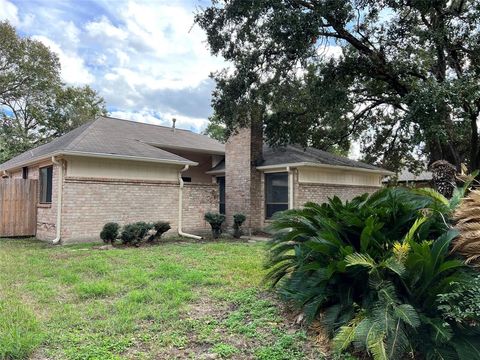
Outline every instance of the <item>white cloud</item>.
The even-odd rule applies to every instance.
[[[206,127],[208,123],[207,119],[194,118],[172,113],[162,113],[161,115],[150,111],[141,111],[131,112],[119,110],[110,112],[110,116],[122,119],[131,120],[144,123],[166,126],[172,126],[172,121],[174,117],[176,120],[176,127],[179,128],[199,132],[203,131]]]
[[[6,0],[0,0],[0,20],[3,21],[7,20],[9,22],[14,26],[19,26],[20,22],[18,15],[18,8],[12,3]]]
[[[33,2],[28,4],[19,0],[0,0],[0,16],[9,17],[25,35],[31,36],[47,45],[58,54],[62,68],[61,74],[64,82],[77,85],[88,84],[98,91],[107,101],[107,106],[126,116],[143,121],[163,121],[174,116],[178,119],[178,124],[200,131],[207,123],[207,117],[211,114],[210,97],[213,86],[208,74],[225,66],[223,59],[212,57],[206,45],[206,36],[198,26],[194,26],[193,6],[179,1],[159,0],[154,2],[131,0],[97,0],[93,2],[79,2],[74,8],[61,2]]]
[[[62,78],[68,83],[80,85],[92,83],[95,80],[93,76],[85,66],[84,60],[75,53],[67,51],[68,52],[63,51],[59,45],[52,40],[44,36],[39,35],[31,37],[41,42],[48,47],[58,55],[60,61]]]
[[[95,37],[105,37],[111,40],[125,40],[128,36],[127,32],[112,25],[110,21],[106,16],[102,16],[100,20],[96,21],[88,22],[85,27],[90,36]]]

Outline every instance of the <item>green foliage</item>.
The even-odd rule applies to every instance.
[[[238,213],[239,214],[234,214],[233,218],[234,222],[233,227],[234,231],[233,235],[235,238],[239,238],[242,236],[243,232],[241,228],[246,219],[246,217],[244,214]]]
[[[438,295],[436,302],[438,310],[443,313],[446,319],[460,323],[465,323],[477,321],[480,317],[480,275],[474,276],[467,276],[460,282],[450,282],[451,290],[447,293]]]
[[[19,36],[13,27],[6,22],[0,22],[0,101],[1,105],[0,110],[0,163],[7,160],[21,152],[42,144],[71,130],[91,120],[98,115],[106,115],[105,101],[93,90],[89,87],[76,87],[66,86],[60,79],[60,64],[57,55],[39,41]]]
[[[476,122],[480,109],[480,87],[478,81],[480,66],[480,9],[476,0],[456,1],[351,1],[281,0],[259,1],[232,0],[215,2],[197,14],[196,21],[205,30],[211,51],[227,60],[230,68],[213,74],[217,84],[212,101],[215,113],[230,133],[240,126],[246,126],[248,115],[257,105],[263,108],[260,118],[265,127],[266,138],[273,145],[292,143],[310,145],[327,150],[345,151],[353,140],[361,140],[366,161],[379,162],[388,167],[420,166],[419,155],[424,155],[431,160],[445,159],[456,165],[466,161],[473,170],[480,167],[480,141]]]
[[[106,243],[108,243],[113,244],[116,239],[118,236],[120,227],[118,223],[111,222],[105,224],[100,234],[100,238]]]
[[[159,221],[152,224],[153,230],[154,228],[156,232],[147,239],[148,242],[151,242],[159,240],[164,233],[171,229],[170,222]]]
[[[240,351],[236,348],[236,347],[229,344],[222,343],[218,343],[220,344],[217,344],[213,347],[212,352],[219,355],[222,359],[230,358],[234,355]]]
[[[146,242],[151,243],[159,240],[164,233],[171,229],[169,222],[159,221],[154,223],[138,222],[132,224],[128,224],[123,227],[120,238],[123,244],[130,245],[139,246],[142,242]],[[155,230],[152,234],[151,230]],[[146,235],[151,234],[148,236]]]
[[[312,320],[322,313],[321,319],[334,338],[334,348],[340,352],[349,350],[354,346],[371,354],[374,359],[404,359],[412,350],[430,358],[469,359],[479,344],[480,320],[475,306],[457,302],[458,308],[452,308],[452,301],[463,293],[471,300],[478,299],[478,289],[457,287],[471,281],[473,271],[461,261],[452,257],[449,252],[450,244],[457,235],[448,222],[455,204],[429,190],[411,190],[400,188],[387,188],[370,195],[365,194],[343,204],[337,197],[324,204],[307,203],[303,209],[286,211],[276,216],[272,228],[274,236],[270,243],[267,279],[278,288],[284,299],[291,301],[302,307],[308,321]],[[458,315],[463,312],[465,319]]]
[[[123,227],[121,234],[121,240],[123,244],[138,246],[144,239],[147,234],[153,227],[153,225],[145,222],[137,222],[132,224],[128,224]]]
[[[226,129],[225,127],[217,116],[213,116],[209,118],[209,122],[206,128],[203,132],[203,134],[223,143],[226,141]]]
[[[211,225],[213,238],[216,239],[221,235],[222,231],[222,224],[224,223],[225,219],[225,215],[218,213],[207,212],[204,217],[205,221],[206,221]]]

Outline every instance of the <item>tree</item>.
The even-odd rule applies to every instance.
[[[60,79],[60,64],[56,55],[47,47],[40,42],[32,39],[19,37],[14,28],[6,22],[0,22],[0,162],[6,161],[19,153],[41,144],[61,135],[86,122],[91,120],[94,116],[106,113],[104,100],[93,90],[89,87],[76,87],[66,86]]]
[[[431,162],[444,159],[459,167],[462,162],[467,162],[471,168],[480,168],[480,147],[477,123],[480,111],[480,4],[474,0],[364,0],[360,1],[334,0],[228,0],[215,2],[196,16],[197,23],[205,30],[212,53],[222,56],[234,66],[214,74],[217,84],[212,101],[216,115],[227,125],[227,132],[244,125],[249,107],[260,104],[265,107],[263,119],[266,138],[272,144],[296,143],[327,149],[348,149],[352,140],[361,141],[365,160],[394,169],[404,165],[414,168],[423,155]],[[337,50],[338,56],[329,56],[331,49]]]
[[[203,134],[209,136],[209,137],[221,142],[224,143],[226,139],[226,129],[224,125],[222,123],[219,117],[215,115],[213,115],[213,116],[209,118],[209,123],[203,132]]]

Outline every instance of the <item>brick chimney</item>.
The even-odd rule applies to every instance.
[[[225,175],[226,187],[225,191],[226,195],[226,207],[227,225],[231,226],[233,223],[233,215],[237,213],[243,213],[247,218],[244,227],[246,233],[250,232],[261,227],[263,217],[262,210],[262,204],[261,173],[255,168],[263,161],[263,129],[260,121],[252,121],[250,128],[241,128],[229,138],[226,144],[225,155],[226,170]]]

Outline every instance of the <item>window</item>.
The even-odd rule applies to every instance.
[[[190,177],[182,177],[183,182],[190,182],[188,183],[192,182],[192,178]]]
[[[288,209],[288,173],[273,173],[269,174],[265,174],[265,182],[266,198],[265,196],[266,204],[266,218],[268,219],[272,217],[275,213],[279,211],[283,211]]]
[[[53,171],[53,166],[48,166],[50,167],[39,168],[40,196],[40,203],[46,203],[48,204],[52,202],[52,193]]]
[[[219,186],[219,210],[220,214],[225,214],[225,177],[217,177],[217,183]]]
[[[22,179],[28,179],[28,167],[23,167],[22,170]]]

